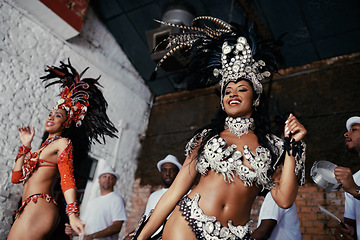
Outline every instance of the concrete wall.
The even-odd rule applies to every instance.
[[[39,146],[44,127],[44,123],[49,111],[53,106],[58,98],[59,91],[57,86],[45,90],[44,85],[38,78],[44,74],[45,65],[58,65],[60,61],[64,61],[70,58],[73,66],[81,71],[87,67],[91,67],[84,76],[93,77],[101,76],[100,82],[103,86],[103,93],[109,104],[108,114],[119,130],[119,139],[107,139],[106,145],[93,145],[91,154],[96,158],[100,158],[114,167],[120,174],[120,178],[116,186],[116,191],[123,195],[126,201],[130,202],[136,167],[136,160],[141,145],[139,140],[146,130],[152,99],[151,93],[114,39],[98,19],[91,9],[88,9],[80,35],[66,41],[55,34],[53,30],[46,27],[33,16],[14,2],[10,0],[0,1],[0,115],[1,126],[0,132],[0,239],[6,239],[12,220],[12,213],[15,209],[22,192],[22,184],[15,185],[10,182],[11,171],[18,148],[20,144],[17,131],[18,127],[24,125],[34,126],[36,131],[33,147]]]

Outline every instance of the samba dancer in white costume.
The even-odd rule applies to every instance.
[[[174,52],[186,48],[193,50],[194,56],[191,65],[206,74],[203,79],[208,80],[207,73],[212,73],[216,76],[222,76],[220,83],[221,89],[221,108],[212,123],[197,132],[186,146],[186,158],[182,168],[170,188],[163,196],[148,221],[140,226],[135,239],[148,239],[151,235],[164,221],[170,212],[173,211],[164,228],[162,239],[214,239],[236,239],[241,240],[257,238],[250,233],[250,213],[253,202],[260,192],[269,190],[278,205],[283,208],[291,207],[297,195],[299,181],[304,184],[305,144],[301,141],[306,134],[306,130],[291,113],[287,120],[284,129],[285,141],[271,134],[263,94],[262,80],[276,70],[272,57],[260,49],[251,34],[252,28],[231,25],[213,17],[197,17],[191,27],[167,24],[190,31],[182,34],[168,37],[172,48],[158,65]],[[275,187],[271,177],[273,172],[283,163],[283,170],[279,183]],[[190,193],[186,195],[198,173],[202,174],[200,181]],[[216,28],[194,26],[202,21],[216,24]]]

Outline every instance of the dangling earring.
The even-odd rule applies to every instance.
[[[255,101],[254,100],[252,106],[253,106],[255,111],[257,111],[257,107],[259,106],[260,100],[258,97]]]

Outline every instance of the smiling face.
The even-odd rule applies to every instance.
[[[224,92],[224,96],[222,100],[225,111],[229,117],[251,117],[253,110],[253,90],[249,82],[245,80],[241,80],[237,82],[231,82],[225,87]]]
[[[360,157],[360,124],[353,124],[350,129],[349,131],[344,134],[345,138],[345,144],[349,151],[359,154]]]
[[[67,119],[66,111],[62,109],[58,109],[56,110],[51,110],[51,113],[50,111],[49,116],[46,121],[45,130],[46,131],[49,133],[49,136],[61,135],[61,133],[65,130],[64,123]]]

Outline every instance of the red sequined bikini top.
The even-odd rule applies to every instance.
[[[66,147],[58,157],[57,160],[57,164],[46,160],[38,159],[42,151],[52,142],[61,138],[61,136],[56,136],[52,138],[49,138],[40,146],[39,151],[33,153],[29,152],[25,153],[24,162],[22,167],[22,171],[19,175],[13,172],[13,177],[12,181],[15,183],[25,182],[37,168],[42,167],[54,167],[58,166],[59,171],[61,178],[61,182],[60,182],[63,193],[67,190],[72,188],[76,189],[75,181],[73,171],[73,151],[72,144],[70,139]],[[42,162],[48,163],[40,165],[39,163],[44,163]],[[17,158],[22,155],[23,154],[19,154]]]
[[[41,144],[41,145],[38,152],[29,152],[29,153],[25,155],[24,163],[22,167],[23,173],[23,177],[18,180],[22,181],[26,181],[37,168],[42,167],[56,167],[56,164],[52,162],[44,160],[39,158],[40,157],[40,153],[52,142],[61,138],[60,136],[54,136],[56,137],[46,139],[46,141]],[[45,162],[49,164],[43,165],[39,165],[39,162]]]
[[[31,148],[23,145],[19,148],[19,152],[15,160],[15,161],[24,155],[24,160],[22,168],[22,171],[12,171],[12,177],[11,181],[14,183],[18,183],[25,182],[37,168],[46,166],[50,167],[54,167],[58,166],[58,169],[60,174],[61,180],[60,184],[63,192],[69,189],[76,189],[74,174],[73,169],[73,150],[71,141],[69,140],[67,145],[58,157],[56,163],[40,159],[39,158],[40,153],[52,142],[60,138],[62,138],[58,136],[59,137],[50,138],[45,141],[40,148],[38,152],[32,153],[30,151]],[[40,165],[40,163],[45,162],[49,164]]]
[[[56,164],[52,162],[45,160],[39,159],[40,155],[41,152],[52,142],[56,140],[61,138],[61,136],[56,136],[52,138],[48,138],[40,147],[38,152],[31,153],[31,152],[25,155],[23,166],[22,165],[23,174],[22,178],[18,179],[21,181],[26,181],[37,168],[42,167],[56,167]],[[43,165],[39,165],[39,162],[45,162],[49,164]]]

